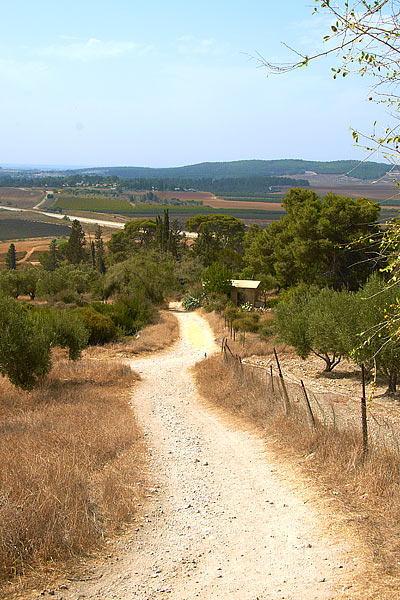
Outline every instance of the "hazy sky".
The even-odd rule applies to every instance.
[[[23,163],[73,165],[98,165],[173,166],[205,161],[234,160],[248,158],[299,158],[325,160],[363,157],[364,153],[353,146],[349,126],[368,131],[379,110],[368,101],[368,82],[351,78],[333,81],[328,60],[283,76],[269,75],[250,58],[258,52],[270,60],[286,60],[290,55],[280,42],[284,41],[305,54],[321,47],[321,40],[330,24],[325,16],[311,16],[313,0],[287,0],[283,2],[259,0],[203,0],[199,3],[188,0],[79,0],[17,0],[2,4],[0,26],[0,163]]]

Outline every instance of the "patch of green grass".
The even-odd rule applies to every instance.
[[[91,211],[111,213],[130,213],[133,208],[128,202],[119,199],[102,196],[88,196],[79,195],[75,196],[62,196],[57,199],[54,205],[54,208],[60,208],[64,210],[87,211]]]

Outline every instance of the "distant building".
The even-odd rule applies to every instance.
[[[259,301],[259,291],[258,289],[261,282],[253,280],[232,280],[231,301],[238,305],[243,304],[247,302],[255,306],[262,306],[262,302]]]

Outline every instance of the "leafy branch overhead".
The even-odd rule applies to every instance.
[[[310,55],[304,55],[288,46],[296,55],[297,59],[290,63],[273,63],[259,56],[260,63],[272,73],[284,73],[307,66],[311,63],[323,57],[332,56],[334,63],[331,67],[334,79],[352,74],[371,77],[372,81],[368,99],[388,106],[396,120],[400,105],[400,97],[398,93],[398,86],[400,82],[400,3],[396,0],[376,0],[372,2],[365,0],[338,2],[327,0],[315,0],[314,14],[319,13],[328,14],[332,19],[329,29],[323,40],[327,47],[323,50]],[[398,124],[387,126],[378,134],[375,121],[372,132],[365,134],[353,130],[353,137],[356,143],[363,137],[367,150],[372,152],[379,151],[393,163],[397,163],[399,156],[400,133]]]

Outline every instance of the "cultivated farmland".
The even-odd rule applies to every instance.
[[[35,221],[30,221],[23,219],[4,218],[6,219],[0,219],[0,240],[12,240],[28,238],[59,237],[69,235],[70,231],[70,227],[65,225],[60,225]]]

